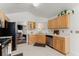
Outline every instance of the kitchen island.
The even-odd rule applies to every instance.
[[[36,34],[38,35],[29,35],[29,45],[40,45],[45,46],[46,44],[46,35]]]

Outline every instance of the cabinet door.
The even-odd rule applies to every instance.
[[[60,20],[61,20],[61,25],[62,23],[61,28],[68,28],[69,26],[69,19],[68,15],[63,15]]]
[[[59,37],[56,37],[56,49],[60,51],[60,42]]]
[[[62,16],[60,20],[61,20],[61,28],[65,28],[66,27],[65,24],[66,24],[65,19],[66,21],[65,16]]]
[[[50,30],[51,26],[51,21],[49,19],[48,23],[48,27]]]
[[[56,24],[56,20],[54,18],[53,20],[49,20],[48,23],[48,28],[50,29],[54,29],[56,27],[55,22]]]
[[[60,22],[59,18],[60,17],[56,18],[56,24],[55,22],[56,25],[56,29],[59,29],[61,25]]]
[[[60,51],[65,54],[68,54],[69,52],[69,39],[63,38],[61,38],[60,47],[61,45]]]
[[[64,53],[65,53],[65,39],[61,37],[57,37],[56,42],[56,49],[61,52]]]
[[[59,24],[59,28],[63,28],[64,24],[63,26],[64,23],[63,20],[64,22],[63,16],[59,16],[58,18]]]
[[[69,20],[69,15],[62,15],[64,16],[59,16],[58,19],[58,24],[59,28],[69,28],[70,23],[69,25],[70,21]]]
[[[46,44],[46,36],[44,35],[37,35],[37,43]]]
[[[36,37],[32,35],[33,36],[29,36],[29,44],[31,45],[35,43],[36,39]]]
[[[31,29],[35,29],[36,25],[36,23],[31,21],[29,21],[28,24],[28,29],[33,30]]]
[[[64,28],[69,28],[69,15],[65,15],[64,17],[63,15],[64,22],[63,20],[64,26]]]
[[[55,37],[53,40],[53,47],[57,50],[63,52],[64,50],[64,46],[65,48],[64,43],[64,41],[59,37]]]
[[[64,16],[60,16],[54,19],[49,21],[48,24],[48,28],[58,29],[59,28],[69,28],[70,23],[69,19],[69,15],[62,15]]]
[[[62,25],[61,20],[62,19],[60,15],[58,18],[58,28],[61,28]]]
[[[52,30],[53,26],[53,20],[51,20],[50,23],[50,27]]]
[[[54,29],[58,28],[57,27],[57,21],[58,20],[54,19]]]
[[[67,39],[63,37],[55,37],[54,35],[53,42],[53,48],[54,48],[59,51],[65,54],[68,54],[69,52],[69,39]]]
[[[31,22],[30,27],[31,29],[35,29],[35,22]]]
[[[55,18],[52,22],[52,28],[55,29],[56,27],[56,22]]]
[[[65,53],[65,39],[61,38],[60,41],[60,51],[64,53]]]

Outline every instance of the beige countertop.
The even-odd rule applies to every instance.
[[[51,34],[29,34],[32,35],[48,35],[60,37],[68,38],[70,37],[65,35],[61,35]]]
[[[69,36],[63,35],[57,35],[53,34],[53,36],[61,37],[68,38],[69,38]]]
[[[50,34],[46,34],[48,35],[60,37],[69,38],[69,36],[67,35],[62,35]]]

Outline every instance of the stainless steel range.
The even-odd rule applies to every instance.
[[[8,37],[0,37],[0,56],[7,56],[11,55],[11,37],[10,36]]]

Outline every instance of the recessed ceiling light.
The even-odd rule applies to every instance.
[[[41,4],[39,3],[33,3],[34,8],[35,7],[37,7]]]

